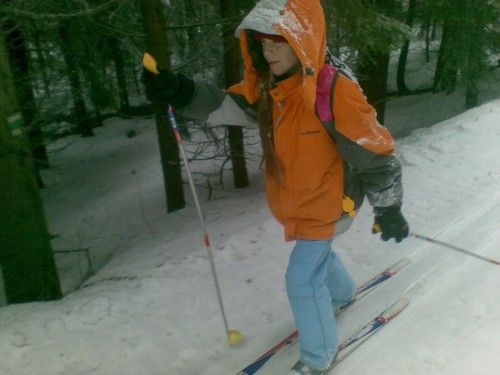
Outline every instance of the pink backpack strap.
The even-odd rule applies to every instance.
[[[337,78],[337,68],[331,64],[324,64],[318,76],[316,98],[316,112],[319,118],[323,123],[332,122],[334,121],[334,116],[332,104],[336,78]]]

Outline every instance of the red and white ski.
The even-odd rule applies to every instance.
[[[363,298],[385,282],[391,278],[410,263],[411,259],[407,258],[403,258],[376,275],[358,287],[354,300],[338,309],[336,315],[340,314],[345,310]],[[296,329],[275,345],[238,373],[237,375],[251,375],[256,373],[277,353],[284,350],[294,344],[298,338],[298,332]]]

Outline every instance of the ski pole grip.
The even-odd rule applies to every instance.
[[[146,52],[143,57],[143,65],[146,69],[152,73],[157,75],[161,73],[159,71],[158,69],[156,60],[148,53]]]

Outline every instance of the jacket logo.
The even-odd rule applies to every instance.
[[[310,130],[312,131],[301,132],[300,135],[303,136],[312,135],[317,134],[322,132],[319,130]]]

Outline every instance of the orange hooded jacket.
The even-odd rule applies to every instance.
[[[317,77],[325,61],[326,49],[326,31],[323,10],[319,0],[263,0],[247,15],[237,30],[245,65],[243,81],[229,89],[230,93],[243,95],[250,104],[255,103],[260,97],[259,79],[250,54],[246,30],[250,29],[284,36],[297,54],[302,66],[301,72],[279,83],[272,91],[275,150],[284,168],[284,181],[280,183],[270,176],[266,176],[266,190],[268,202],[273,215],[284,225],[285,239],[289,241],[298,239],[317,240],[331,239],[335,232],[335,225],[342,213],[343,183],[343,157],[340,153],[337,144],[328,134],[315,112]],[[336,130],[356,147],[360,146],[368,152],[383,155],[391,155],[395,152],[393,139],[388,131],[376,121],[376,111],[367,102],[358,84],[344,75],[338,75],[333,102]]]

